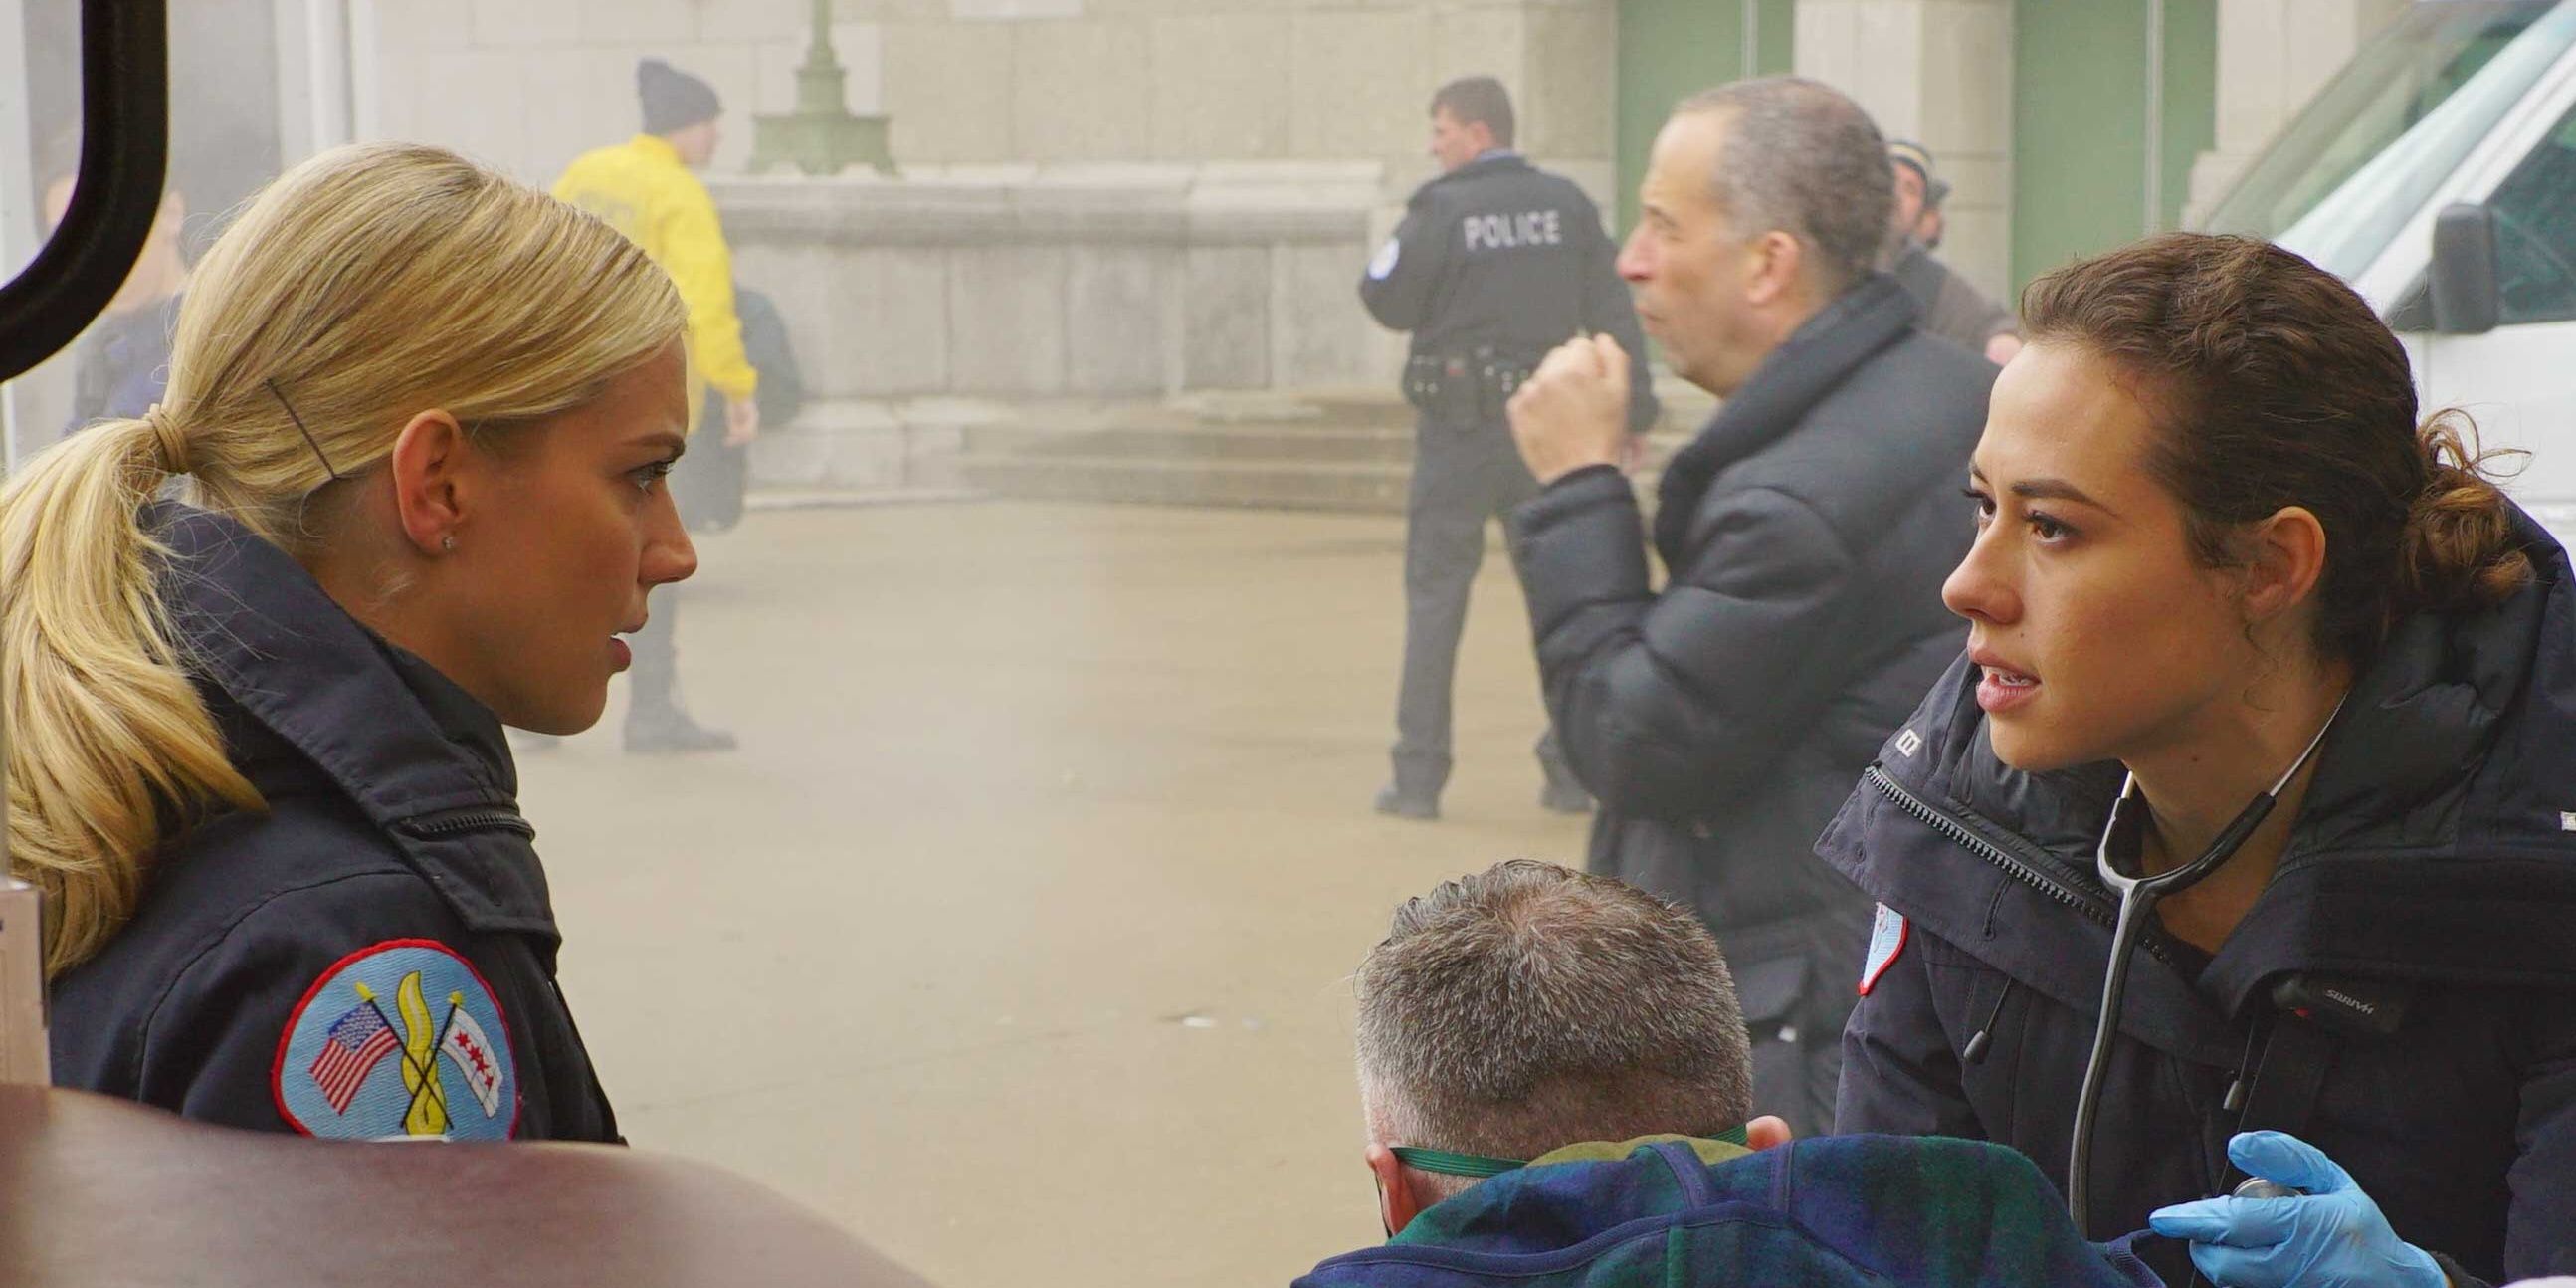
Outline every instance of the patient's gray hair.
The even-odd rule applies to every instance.
[[[1749,1046],[1733,982],[1716,940],[1691,911],[1617,881],[1531,860],[1513,860],[1442,885],[1398,908],[1387,938],[1368,953],[1356,976],[1358,1067],[1374,1130],[1385,1143],[1527,1159],[1568,1144],[1663,1133],[1711,1134],[1745,1122],[1751,1112]]]

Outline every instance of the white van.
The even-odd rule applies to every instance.
[[[2531,454],[2509,490],[2551,530],[2576,547],[2576,0],[2423,0],[2355,57],[2244,173],[2201,223],[2205,229],[2269,237],[2346,279],[2381,312],[2408,347],[2426,410],[2457,405],[2474,418],[2486,446],[2525,449]]]

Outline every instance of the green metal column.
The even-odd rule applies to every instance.
[[[2161,216],[2156,232],[2178,228],[2188,198],[2191,172],[2200,155],[2215,148],[2217,75],[2217,0],[2164,0],[2163,108]]]
[[[2178,224],[2194,160],[2215,144],[2216,0],[2017,0],[2014,9],[2014,119],[2011,270],[2016,290],[2044,271]]]
[[[1617,77],[1617,228],[1624,233],[1636,219],[1636,190],[1654,139],[1675,103],[1692,93],[1746,76],[1789,71],[1793,65],[1795,0],[1619,0]]]

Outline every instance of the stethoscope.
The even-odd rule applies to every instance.
[[[2198,860],[2155,876],[2132,877],[2120,871],[2113,856],[2115,847],[2141,824],[2145,804],[2133,773],[2128,774],[2096,852],[2099,876],[2120,899],[2096,1031],[2076,1110],[2068,1172],[2068,1208],[2079,1229],[2087,1228],[2092,1139],[2100,1108],[2100,1094],[2123,1003],[2132,956],[2140,936],[2159,901],[2199,883],[2226,863],[2268,816],[2283,791],[2313,759],[2344,703],[2341,699],[2301,754],[2266,792],[2259,795],[2223,829]]]

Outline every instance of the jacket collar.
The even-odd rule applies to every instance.
[[[1496,173],[1530,170],[1532,166],[1523,154],[1510,150],[1494,150],[1483,154],[1454,170],[1437,177],[1435,183],[1457,182]]]
[[[676,148],[665,137],[649,134],[638,134],[631,139],[628,146],[631,150],[646,158],[673,166],[684,166]]]
[[[1818,404],[1870,358],[1910,333],[1918,316],[1917,306],[1897,282],[1883,274],[1874,274],[1808,319],[1760,364],[1746,384],[1724,402],[1698,436],[1674,454],[1662,474],[1654,541],[1668,568],[1686,563],[1691,525],[1701,499],[1721,471],[1791,432]]]
[[[1529,1254],[1571,1247],[1608,1230],[1642,1218],[1672,1215],[1710,1202],[1705,1168],[1751,1155],[1751,1150],[1724,1142],[1676,1135],[1655,1135],[1622,1142],[1593,1142],[1564,1147],[1532,1161],[1525,1169],[1483,1181],[1423,1211],[1388,1246],[1438,1248],[1471,1253]]]
[[[2309,971],[2509,986],[2576,986],[2576,767],[2576,594],[2567,556],[2546,531],[2517,509],[2514,529],[2537,572],[2533,583],[2493,610],[2462,616],[2421,615],[2400,623],[2360,678],[2321,751],[2318,768],[2275,878],[2197,983],[2210,1001],[2235,1016],[2282,974]],[[2122,776],[2116,763],[2031,775],[2001,764],[1974,698],[1976,672],[1962,657],[1883,750],[1878,770],[1922,800],[2057,862],[2080,882],[2092,882],[2095,846]],[[1819,843],[1818,852],[1892,907],[2047,993],[2084,990],[2059,963],[2083,961],[2095,982],[2109,936],[2077,916],[1998,917],[1999,902],[1963,894],[1963,887],[1992,893],[1980,858],[1870,799],[1883,794],[1865,781]]]
[[[501,724],[489,710],[426,662],[373,635],[337,605],[296,561],[229,517],[165,501],[147,506],[143,523],[167,551],[161,590],[191,671],[219,712],[227,706],[293,750],[391,842],[472,928],[555,935],[546,884],[515,802],[516,776]]]

